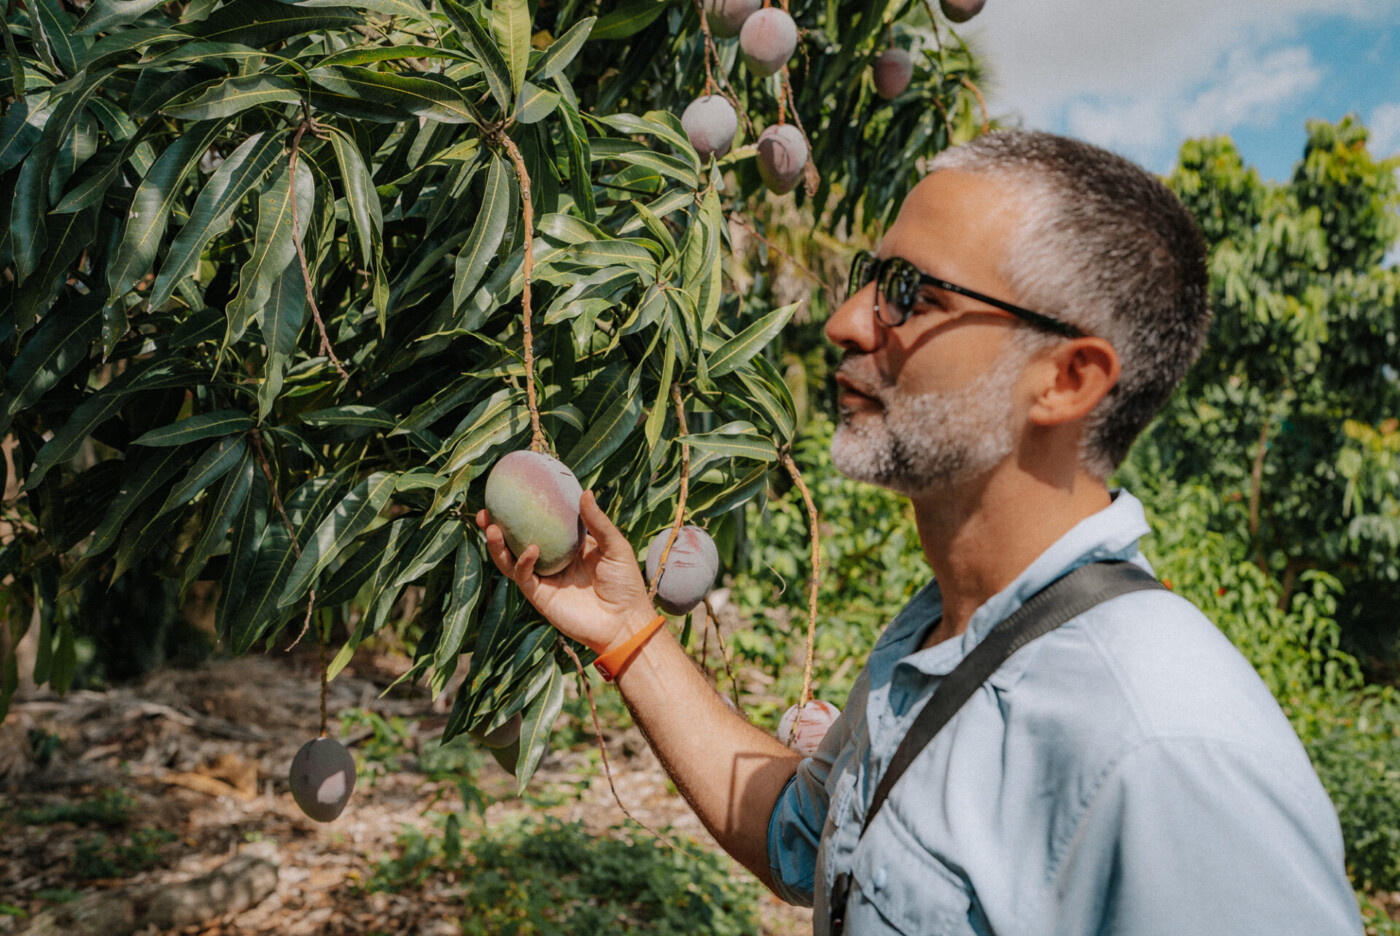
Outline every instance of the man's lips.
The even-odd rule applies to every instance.
[[[845,375],[838,373],[835,377],[835,381],[845,392],[840,395],[843,400],[854,398],[853,402],[867,401],[872,402],[878,402],[878,398],[867,392]]]

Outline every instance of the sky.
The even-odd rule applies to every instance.
[[[1400,154],[1400,0],[1043,0],[988,0],[982,14],[958,30],[986,62],[990,74],[984,85],[992,115],[1029,127],[1067,134],[1114,150],[1161,174],[1170,171],[1183,139],[1228,133],[1264,178],[1279,180],[1289,177],[1306,141],[1305,120],[1318,118],[1336,121],[1348,112],[1358,114],[1371,131],[1370,149],[1377,155]]]

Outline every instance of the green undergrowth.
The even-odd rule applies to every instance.
[[[758,933],[756,909],[760,886],[746,876],[735,877],[724,858],[688,840],[678,840],[674,848],[635,828],[615,827],[602,837],[591,834],[579,822],[570,823],[548,816],[514,816],[470,839],[464,835],[456,815],[447,816],[442,830],[426,834],[408,827],[399,837],[396,854],[379,862],[365,889],[372,891],[402,891],[448,880],[459,904],[462,932],[471,936],[547,936],[582,933],[599,936],[648,933],[663,936],[700,933],[735,936]]]

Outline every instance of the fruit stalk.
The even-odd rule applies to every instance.
[[[292,219],[292,237],[298,257],[303,278],[307,301],[312,311],[314,320],[319,331],[321,341],[319,350],[328,356],[342,380],[348,380],[349,376],[335,352],[330,340],[322,317],[314,297],[314,289],[302,243],[298,213],[298,202],[296,188],[296,171],[302,137],[309,130],[315,135],[320,135],[320,129],[310,114],[307,105],[303,102],[304,117],[293,138],[289,160],[290,190],[290,203]]]
[[[541,426],[536,396],[531,315],[531,283],[534,262],[533,251],[533,212],[529,175],[520,151],[506,133],[499,133],[498,141],[509,157],[520,185],[523,208],[524,236],[522,315],[527,406],[530,414],[532,435],[530,450],[539,453],[548,453]]]
[[[809,614],[803,682],[798,704],[800,710],[811,698],[811,678],[814,650],[814,642],[817,613],[818,592],[820,585],[820,567],[819,518],[810,492],[789,452],[784,450],[781,457],[782,463],[792,477],[802,496],[808,513],[812,551],[812,573],[809,585]]]
[[[736,709],[740,711],[738,683],[732,667],[732,663],[720,627],[719,619],[707,595],[704,601],[707,615],[713,626],[719,646],[726,673],[729,679],[732,698]]]

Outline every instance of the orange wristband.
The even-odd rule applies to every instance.
[[[641,648],[665,622],[665,616],[659,613],[653,620],[622,644],[599,656],[593,664],[606,682],[611,682],[623,672],[632,659]]]

